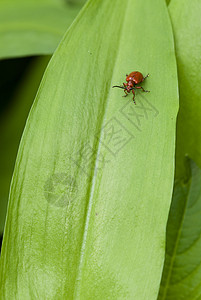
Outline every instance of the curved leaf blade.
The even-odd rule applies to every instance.
[[[158,0],[151,2],[127,1],[126,5],[119,0],[111,1],[89,1],[70,29],[55,53],[45,73],[23,135],[12,183],[6,229],[1,260],[1,295],[9,297],[17,296],[35,299],[39,298],[114,299],[122,298],[155,299],[158,291],[164,254],[165,230],[172,190],[174,167],[174,150],[175,126],[178,102],[176,66],[171,28],[165,4]],[[122,99],[122,90],[112,90],[112,85],[121,83],[126,73],[134,70],[140,70],[145,74],[150,71],[151,77],[142,85],[152,92],[146,96],[138,93],[136,97],[136,107],[131,100]],[[115,141],[111,139],[111,129],[122,134]],[[139,26],[142,17],[146,21],[143,26]]]
[[[59,5],[47,3],[31,2],[15,2],[14,3],[0,2],[0,58],[5,58],[21,56],[35,55],[52,54],[55,50],[62,38],[66,30],[75,18],[81,7],[80,5]]]
[[[158,299],[162,300],[167,299],[175,300],[186,299],[200,299],[201,295],[201,267],[200,265],[201,261],[200,257],[201,247],[201,220],[200,216],[201,210],[201,171],[195,163],[192,161],[190,162],[192,175],[188,183],[178,182],[175,184],[172,204],[168,221],[167,230],[167,244],[166,257],[160,291]]]
[[[192,3],[185,0],[179,1],[175,0],[171,0],[169,7],[169,10],[173,28],[175,40],[176,55],[177,59],[179,84],[180,104],[180,108],[178,116],[177,127],[176,158],[176,178],[179,179],[188,178],[189,174],[185,165],[185,155],[188,154],[201,168],[201,129],[200,131],[201,123],[201,84],[200,86],[201,78],[200,68],[201,62],[201,45],[199,37],[201,34],[200,18],[201,10],[201,2],[197,0]]]
[[[15,163],[17,152],[19,145],[20,140],[25,124],[26,120],[38,88],[40,82],[45,69],[50,58],[49,56],[45,56],[40,58],[35,59],[30,65],[28,70],[20,83],[18,88],[13,97],[13,104],[0,120],[0,163],[1,167],[0,172],[0,232],[1,235],[3,233],[8,199],[9,189],[10,184]]]
[[[158,299],[200,299],[200,258],[200,243],[199,239],[200,229],[199,215],[200,197],[200,177],[200,170],[193,161],[191,164],[191,172],[189,172],[189,167],[186,161],[186,154],[193,158],[201,168],[200,135],[201,108],[200,73],[200,68],[201,58],[200,54],[201,48],[199,37],[201,33],[200,26],[200,18],[201,6],[199,1],[192,2],[171,0],[169,7],[170,15],[174,31],[178,70],[180,97],[180,107],[177,124],[176,171],[176,180],[173,199],[168,221],[167,234],[167,250],[160,292]],[[185,185],[184,180],[189,182]]]

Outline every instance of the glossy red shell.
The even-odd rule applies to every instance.
[[[133,71],[135,72],[131,72],[126,78],[126,80],[127,82],[132,81],[136,84],[141,83],[143,81],[143,77],[142,73],[141,73],[137,71]]]

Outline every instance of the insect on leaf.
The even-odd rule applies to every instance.
[[[174,172],[175,126],[178,107],[178,99],[176,65],[171,27],[165,2],[159,0],[149,1],[95,0],[87,3],[67,33],[54,54],[47,68],[26,125],[19,150],[12,182],[6,226],[1,259],[1,294],[4,298],[45,299],[156,299],[160,282],[164,256],[166,223],[171,199]],[[132,95],[122,99],[122,89],[112,89],[112,85],[121,84],[125,79],[125,74],[136,70],[151,76],[142,84],[145,89],[152,90],[149,94],[140,91],[136,92],[136,106],[132,100]]]

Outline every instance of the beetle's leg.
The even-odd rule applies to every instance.
[[[144,89],[143,87],[139,86],[135,86],[136,89],[142,89],[144,93],[145,92],[151,92],[149,91]]]
[[[134,89],[132,89],[133,97],[134,104],[136,104],[135,99],[135,93]]]
[[[124,87],[125,87],[124,92],[126,94],[121,97],[126,97],[128,94],[126,89],[127,85],[126,83],[123,83]]]
[[[141,80],[144,81],[148,76],[149,78],[149,74],[148,74]]]
[[[128,94],[126,90],[124,90],[125,95],[121,96],[123,97],[126,97]]]

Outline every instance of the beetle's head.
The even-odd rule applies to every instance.
[[[127,87],[127,91],[130,91],[133,87],[134,86],[132,81],[128,81]]]

